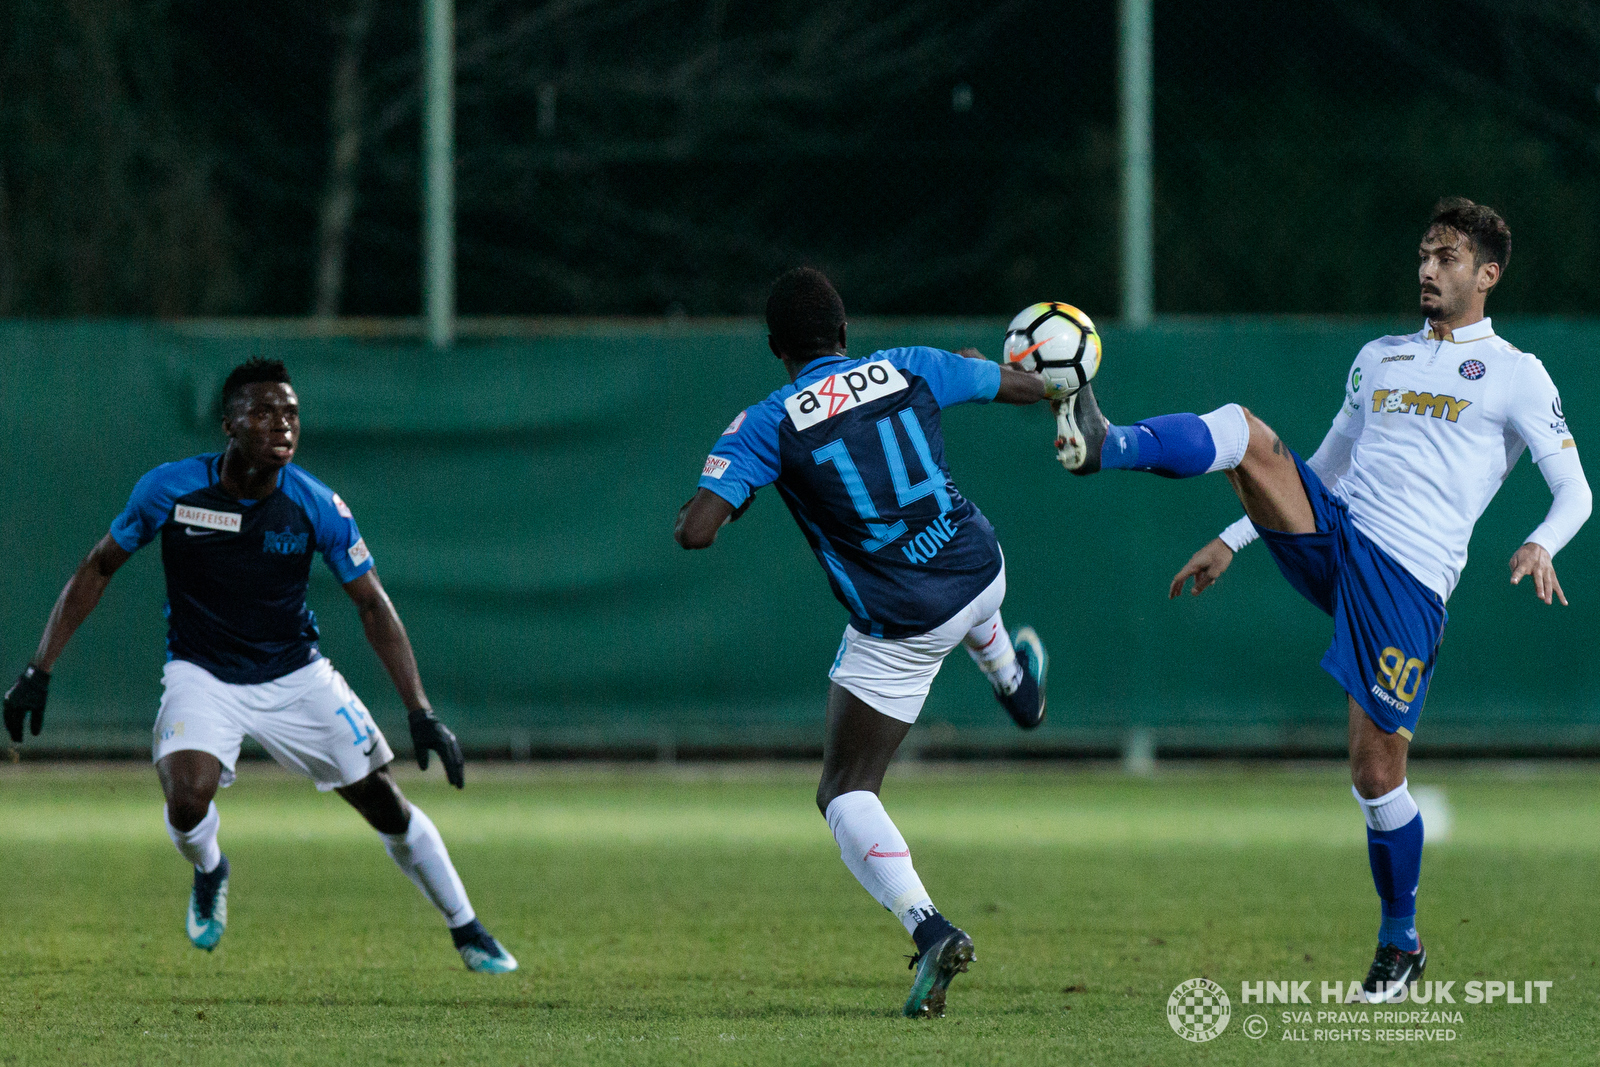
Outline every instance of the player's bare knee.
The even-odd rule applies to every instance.
[[[209,810],[212,798],[209,794],[193,790],[178,790],[168,794],[167,803],[167,818],[173,827],[181,832],[186,832],[195,828],[205,817]]]
[[[1247,409],[1243,409],[1250,432],[1249,439],[1244,459],[1239,465],[1240,470],[1247,470],[1253,466],[1271,462],[1283,454],[1283,448],[1279,437],[1271,427]]]
[[[380,768],[354,784],[337,790],[340,796],[350,803],[379,833],[402,834],[409,829],[412,808],[386,768]]]
[[[1351,772],[1352,782],[1359,794],[1365,799],[1371,800],[1382,797],[1398,788],[1405,780],[1404,766],[1395,767],[1389,760],[1358,757],[1352,760]]]
[[[835,799],[846,793],[860,791],[877,792],[880,784],[872,780],[872,776],[858,768],[844,768],[831,771],[825,769],[817,791],[816,801],[819,811],[826,815],[828,807]]]

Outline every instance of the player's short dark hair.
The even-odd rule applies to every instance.
[[[256,356],[235,367],[226,378],[222,388],[221,403],[223,413],[225,417],[232,402],[245,386],[262,382],[271,383],[292,384],[288,371],[281,360]]]
[[[1436,203],[1428,229],[1440,226],[1459,232],[1472,243],[1475,265],[1480,266],[1487,262],[1494,262],[1504,270],[1508,264],[1512,241],[1510,229],[1504,219],[1492,208],[1461,197],[1447,197]]]
[[[774,282],[766,306],[766,320],[771,339],[776,348],[795,359],[833,351],[837,348],[839,332],[845,321],[845,309],[841,298],[825,274],[815,268],[801,267],[786,272]]]

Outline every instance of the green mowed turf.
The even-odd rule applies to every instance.
[[[884,792],[936,903],[976,938],[978,962],[953,985],[948,1018],[918,1022],[900,1018],[910,940],[849,876],[813,803],[814,777],[802,767],[642,770],[471,768],[464,794],[409,771],[401,783],[443,831],[482,919],[522,961],[522,971],[499,979],[464,972],[435,913],[393,867],[375,836],[336,798],[257,762],[220,799],[223,845],[233,865],[228,935],[212,955],[191,949],[182,931],[189,876],[164,835],[154,774],[147,768],[12,766],[0,770],[0,843],[7,937],[0,941],[0,1064],[1071,1063],[1370,1063],[1375,1056],[1466,1063],[1594,1063],[1600,1004],[1595,898],[1600,879],[1600,790],[1593,767],[1419,768],[1412,780],[1443,787],[1453,814],[1453,839],[1427,846],[1420,915],[1433,980],[1453,981],[1460,1020],[1417,1027],[1318,1023],[1320,982],[1362,977],[1378,922],[1360,819],[1341,769],[1165,769],[1150,781],[1085,769],[896,768]],[[1233,1002],[1229,1029],[1205,1045],[1180,1040],[1166,1022],[1167,997],[1179,982],[1204,975],[1221,983]],[[1553,980],[1547,1005],[1463,1004],[1466,982]],[[1315,1040],[1318,1030],[1451,1030],[1455,1040],[1400,1046]],[[1241,982],[1309,980],[1312,1005],[1243,1005]],[[1265,1038],[1245,1036],[1247,1014],[1268,1020]],[[1312,1023],[1284,1023],[1284,1009],[1313,1012]]]

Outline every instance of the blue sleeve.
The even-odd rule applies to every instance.
[[[109,533],[113,540],[127,552],[135,552],[154,539],[168,519],[177,498],[206,484],[203,461],[187,460],[161,465],[146,473],[136,484],[124,509],[112,523]]]
[[[775,402],[769,400],[745,409],[722,434],[708,456],[698,484],[722,497],[735,507],[741,506],[755,490],[776,480],[780,471],[778,427],[785,410]]]
[[[947,351],[926,347],[911,347],[883,353],[891,363],[924,379],[933,393],[941,409],[968,402],[986,403],[995,399],[1000,383],[1000,364],[984,359],[970,359]]]
[[[316,546],[329,569],[343,585],[351,582],[373,569],[374,563],[349,508],[340,497],[325,485],[301,471],[295,471],[299,476],[296,482],[296,498],[305,510],[313,527]]]

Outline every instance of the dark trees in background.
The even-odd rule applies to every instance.
[[[758,311],[769,277],[802,260],[829,268],[857,313],[1007,313],[1036,298],[1068,299],[1109,318],[1117,311],[1116,3],[794,0],[457,0],[460,308],[466,313],[709,314]],[[418,2],[263,0],[243,8],[198,0],[0,0],[0,314],[416,314],[418,295]],[[1517,234],[1517,250],[1496,310],[1600,312],[1588,251],[1600,238],[1600,3],[1505,0],[1440,5],[1419,0],[1155,3],[1158,312],[1393,312],[1411,306],[1411,245],[1434,197],[1457,192],[1501,206]]]
[[[244,307],[236,266],[241,255],[230,216],[239,206],[223,201],[212,178],[217,159],[180,119],[167,5],[157,0],[10,0],[0,5],[0,315],[170,315],[215,313]]]

